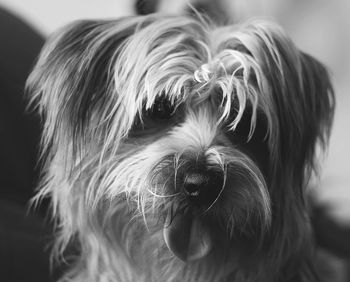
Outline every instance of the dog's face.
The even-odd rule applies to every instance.
[[[44,118],[43,151],[46,161],[45,176],[40,194],[52,197],[54,216],[58,218],[60,235],[56,244],[62,251],[73,238],[79,243],[81,255],[74,270],[68,275],[80,280],[89,277],[94,281],[106,277],[112,281],[151,281],[225,281],[253,281],[257,276],[273,280],[287,274],[293,279],[304,277],[310,236],[303,190],[315,165],[315,144],[326,145],[333,116],[333,94],[327,73],[323,66],[311,57],[299,51],[277,26],[264,22],[253,22],[245,25],[214,28],[187,17],[164,17],[153,15],[148,17],[128,18],[115,21],[87,21],[75,23],[55,34],[45,47],[27,84]]]

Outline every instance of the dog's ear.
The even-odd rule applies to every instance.
[[[281,81],[275,81],[273,93],[278,121],[279,135],[279,158],[274,175],[276,180],[274,188],[275,221],[281,223],[271,230],[279,236],[272,239],[281,242],[276,257],[280,262],[282,257],[288,258],[285,267],[285,273],[293,273],[299,269],[300,275],[319,280],[317,272],[312,270],[314,257],[309,240],[311,234],[307,212],[306,187],[311,176],[318,173],[319,154],[326,150],[331,132],[335,106],[335,98],[330,78],[327,70],[324,65],[314,58],[298,50],[286,49],[280,49],[284,76],[280,76]],[[298,57],[290,56],[291,52],[295,53]],[[300,276],[297,280],[301,280]]]
[[[262,21],[254,21],[244,26],[236,32],[232,48],[246,53],[251,56],[259,68],[256,68],[252,80],[260,90],[260,109],[264,112],[268,122],[269,140],[272,163],[277,166],[272,169],[272,179],[281,178],[286,182],[289,178],[293,187],[302,187],[304,183],[306,170],[312,171],[314,164],[315,149],[318,141],[324,148],[327,144],[333,118],[334,108],[334,95],[329,76],[325,67],[315,59],[298,50],[291,40],[285,34],[281,28],[275,24]],[[287,175],[281,175],[282,168]]]
[[[114,64],[123,43],[134,31],[139,20],[135,17],[116,20],[102,21],[83,21],[75,22],[53,34],[46,43],[32,72],[27,81],[26,89],[32,99],[33,104],[37,106],[44,120],[43,145],[44,150],[54,153],[55,151],[65,149],[62,155],[70,155],[74,158],[74,154],[87,152],[105,140],[106,132],[113,132],[115,136],[114,143],[118,141],[125,132],[133,117],[127,115],[128,111],[121,111],[122,104],[118,100],[118,96],[113,80]]]
[[[324,151],[327,147],[332,127],[335,107],[335,97],[332,85],[328,71],[324,65],[310,55],[300,52],[301,67],[302,75],[302,94],[305,100],[303,111],[304,117],[306,117],[304,122],[303,141],[301,145],[302,151],[302,157],[306,162],[310,169],[317,169],[314,157],[316,148],[315,144],[318,143]]]
[[[284,35],[281,31],[273,31],[268,35],[275,46],[274,53],[264,65],[267,71],[266,76],[272,86],[271,90],[272,100],[274,104],[274,111],[277,117],[276,124],[275,140],[278,140],[275,147],[275,156],[277,160],[276,164],[280,164],[279,174],[282,166],[285,170],[281,176],[284,181],[289,181],[294,188],[300,190],[297,195],[303,196],[303,190],[307,184],[312,172],[317,172],[317,159],[316,152],[318,147],[324,150],[327,146],[333,120],[335,103],[334,93],[328,72],[324,65],[314,58],[302,52],[296,48],[289,38]]]

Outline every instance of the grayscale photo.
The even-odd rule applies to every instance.
[[[56,1],[34,0],[0,0],[0,282],[350,282],[350,0],[297,0],[69,0]]]

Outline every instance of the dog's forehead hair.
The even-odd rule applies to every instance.
[[[222,109],[220,121],[227,119],[234,104],[237,109],[237,115],[231,124],[232,130],[236,127],[248,103],[252,105],[254,122],[258,106],[270,104],[264,76],[260,65],[250,53],[255,47],[251,42],[253,35],[243,32],[237,32],[235,26],[228,29],[219,29],[201,25],[196,21],[187,18],[181,25],[178,20],[167,19],[162,23],[152,23],[139,29],[124,42],[118,53],[114,69],[114,78],[116,89],[120,96],[119,103],[130,103],[124,107],[131,109],[138,109],[139,115],[143,108],[151,109],[157,99],[165,95],[172,104],[178,104],[191,101],[192,105],[197,105],[209,98],[213,98]],[[262,26],[261,33],[267,27]],[[138,48],[141,44],[145,48]]]

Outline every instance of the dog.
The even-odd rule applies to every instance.
[[[185,16],[168,16],[152,14],[111,20],[90,20],[74,22],[53,34],[44,47],[27,82],[27,91],[43,120],[42,149],[43,170],[41,183],[36,199],[50,198],[57,232],[53,253],[58,258],[64,256],[66,249],[73,245],[78,251],[61,281],[231,281],[237,282],[319,281],[314,243],[306,195],[309,178],[319,171],[319,154],[327,148],[334,113],[335,99],[328,71],[319,61],[299,50],[277,24],[261,20],[220,27],[201,19]]]

